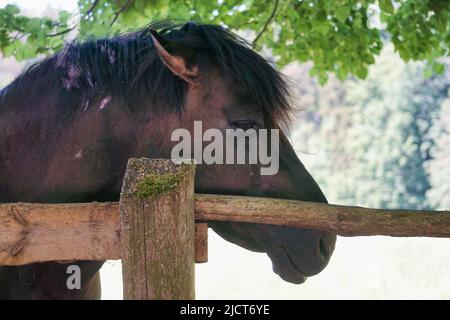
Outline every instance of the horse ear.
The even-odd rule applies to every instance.
[[[183,56],[170,54],[163,46],[158,38],[160,37],[153,29],[150,33],[153,43],[157,51],[159,56],[164,64],[176,75],[184,80],[190,84],[196,84],[198,75],[198,68],[196,65],[192,66],[188,66],[186,59]]]

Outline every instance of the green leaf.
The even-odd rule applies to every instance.
[[[351,7],[349,6],[338,6],[335,10],[335,16],[338,21],[342,23],[344,23],[347,19],[351,12]]]
[[[439,63],[435,62],[434,64],[433,62],[432,68],[433,72],[435,72],[437,74],[442,74],[444,72],[445,68],[444,64]]]
[[[361,79],[365,79],[367,77],[368,73],[368,68],[364,66],[361,67],[356,70],[356,75]]]
[[[41,27],[41,23],[40,19],[30,19],[26,24],[26,29],[32,32],[35,31],[39,30]]]
[[[326,22],[321,22],[323,23],[319,23],[314,26],[315,28],[320,34],[325,35],[329,32],[330,28],[330,25]]]
[[[176,6],[175,10],[169,12],[169,17],[174,19],[189,20],[189,19],[191,15],[191,10],[188,6],[184,4],[179,4],[181,5]]]
[[[394,8],[392,4],[391,0],[380,0],[378,1],[379,3],[380,9],[386,13],[390,14],[394,13]]]
[[[68,20],[71,16],[71,13],[67,11],[64,10],[59,12],[59,18],[62,24],[66,24]]]

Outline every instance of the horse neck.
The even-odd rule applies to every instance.
[[[46,139],[44,127],[46,122],[50,119],[55,116],[54,113],[59,89],[54,84],[55,75],[48,73],[48,60],[42,66],[38,66],[27,72],[17,78],[0,92],[0,175],[2,178],[0,182],[0,192],[5,189],[8,182],[8,175],[11,179],[11,172],[20,171],[21,165],[21,158],[24,158],[24,154],[33,152],[39,148],[39,142],[45,143]],[[52,134],[49,131],[48,137]]]

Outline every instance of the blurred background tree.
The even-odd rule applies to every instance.
[[[291,69],[298,82],[297,88],[301,88],[300,98],[307,97],[311,100],[305,102],[309,108],[298,117],[293,137],[297,151],[313,154],[308,157],[314,160],[309,163],[313,175],[325,189],[325,193],[332,202],[373,207],[394,208],[423,209],[449,208],[450,194],[450,133],[449,102],[450,76],[448,72],[441,75],[433,74],[427,77],[423,75],[427,67],[424,63],[403,64],[389,44],[382,52],[375,66],[371,67],[367,79],[363,81],[350,78],[342,82],[332,78],[326,86],[321,87],[312,79],[305,78],[303,73]],[[303,65],[296,68],[309,68]]]
[[[433,151],[432,155],[432,159],[428,162],[427,166],[430,177],[430,189],[426,192],[431,206],[437,209],[446,210],[450,210],[450,98],[447,96],[442,105],[439,118],[437,124],[436,146]]]
[[[61,11],[58,18],[54,19],[48,17],[32,18],[22,15],[16,5],[8,5],[0,10],[0,50],[4,56],[12,55],[21,60],[52,52],[61,48],[69,35],[73,34],[80,39],[107,36],[136,29],[156,20],[166,19],[189,20],[221,24],[235,31],[249,31],[253,33],[252,43],[256,46],[269,48],[280,66],[295,61],[313,61],[310,76],[317,76],[321,83],[325,82],[330,71],[342,80],[351,74],[363,79],[367,76],[369,65],[373,64],[385,42],[390,41],[403,60],[427,60],[430,68],[436,72],[443,72],[443,66],[437,58],[448,55],[450,44],[450,1],[446,0],[274,0],[270,1],[254,0],[223,0],[211,1],[189,0],[109,0],[78,0],[78,13]]]

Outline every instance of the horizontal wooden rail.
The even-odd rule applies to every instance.
[[[118,203],[54,204],[40,204],[17,203],[13,204],[0,204],[0,265],[21,265],[36,262],[63,260],[97,260],[120,259],[120,238],[119,207]]]
[[[216,221],[235,221],[283,225],[302,228],[318,229],[335,233],[341,236],[367,236],[380,235],[404,237],[450,237],[450,211],[434,211],[374,209],[352,206],[346,206],[279,199],[217,195],[196,195],[195,208],[196,219]]]
[[[0,265],[21,265],[36,262],[62,260],[98,260],[121,259],[119,203],[47,204],[13,203],[15,204],[0,204]],[[361,236],[380,235],[395,236],[450,237],[450,212],[446,211],[439,212],[402,210],[387,210],[313,203],[290,200],[217,195],[195,195],[195,216],[197,220],[208,221],[234,221],[273,224],[330,231],[342,236]]]

